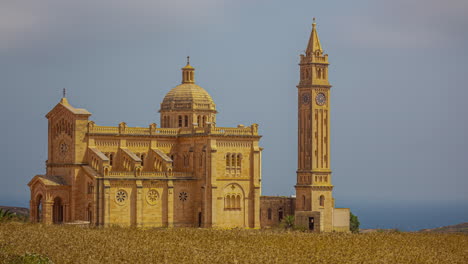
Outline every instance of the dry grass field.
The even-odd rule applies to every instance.
[[[48,226],[36,224],[14,223],[0,223],[0,263],[35,263],[25,261],[25,253],[33,253],[48,257],[55,263],[452,263],[468,263],[468,234],[394,233],[344,234],[337,233],[319,234],[305,233],[296,231],[268,230],[223,230],[184,228],[164,229],[108,228],[87,228],[72,226]]]

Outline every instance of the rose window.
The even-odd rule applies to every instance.
[[[128,196],[126,192],[127,191],[121,190],[119,190],[116,194],[116,201],[119,203],[124,203]]]
[[[153,189],[147,192],[147,196],[146,196],[148,203],[152,205],[156,204],[157,200],[159,199],[159,195],[157,191]]]
[[[179,199],[184,202],[185,201],[187,200],[188,196],[189,195],[185,192],[181,192],[179,195]]]

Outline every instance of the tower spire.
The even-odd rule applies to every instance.
[[[309,40],[308,45],[306,51],[306,56],[310,56],[316,52],[317,51],[319,51],[321,53],[323,52],[318,35],[316,28],[316,20],[314,16],[312,26],[312,31]]]
[[[67,105],[69,105],[69,103],[66,97],[66,90],[67,89],[63,88],[62,93],[62,97],[60,101],[60,103]]]

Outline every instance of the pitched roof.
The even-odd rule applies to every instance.
[[[95,153],[100,159],[105,161],[109,161],[109,158],[103,153],[98,149],[94,147],[89,147],[89,149]]]
[[[157,155],[163,159],[164,161],[168,162],[172,162],[172,159],[159,149],[152,149],[152,151],[154,151],[156,155]]]
[[[140,162],[141,162],[141,161],[140,157],[139,157],[128,149],[126,148],[121,148],[122,152],[123,151],[135,161]]]
[[[69,186],[65,180],[62,176],[52,175],[36,175],[29,183],[28,185],[31,185],[35,180],[39,181],[45,185],[48,186]]]
[[[90,112],[85,109],[81,108],[76,108],[69,104],[67,98],[63,97],[60,101],[46,116],[48,118],[50,114],[52,114],[57,107],[60,106],[65,108],[74,114],[79,115],[85,115],[90,116],[91,114]]]

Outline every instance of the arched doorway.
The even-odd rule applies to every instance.
[[[56,197],[54,200],[53,207],[53,222],[54,224],[58,224],[63,223],[63,209],[62,200],[60,197]]]
[[[43,219],[42,214],[43,210],[42,212],[43,204],[42,199],[42,195],[39,195],[36,200],[36,213],[35,218],[36,222],[41,223]]]

